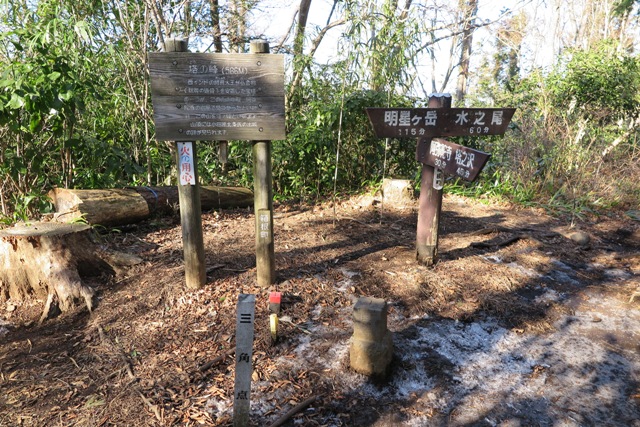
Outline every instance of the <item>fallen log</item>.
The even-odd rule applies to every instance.
[[[82,282],[84,278],[103,274],[114,275],[114,268],[98,255],[99,250],[90,238],[93,231],[87,224],[32,223],[20,225],[0,231],[0,291],[6,297],[18,302],[31,297],[47,299],[40,321],[70,309],[79,300],[84,301],[90,312],[93,308],[93,289]]]
[[[56,211],[53,218],[59,222],[72,222],[82,220],[90,224],[97,224],[107,226],[114,226],[135,223],[147,218],[152,215],[173,212],[179,209],[179,199],[177,186],[163,186],[161,187],[134,187],[122,189],[67,189],[57,188],[50,191],[49,196],[55,205]],[[240,187],[201,186],[200,190],[202,210],[249,207],[253,205],[253,194],[251,190]]]

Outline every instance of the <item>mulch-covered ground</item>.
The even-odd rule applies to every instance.
[[[439,264],[429,269],[415,263],[416,205],[395,209],[371,197],[359,197],[313,206],[279,205],[275,215],[277,285],[267,290],[255,286],[254,219],[251,209],[204,213],[203,218],[208,284],[198,292],[184,288],[180,223],[178,217],[159,218],[99,236],[103,246],[140,256],[145,262],[119,272],[115,278],[91,279],[100,296],[93,314],[81,306],[41,325],[36,324],[44,301],[0,301],[0,426],[57,426],[232,425],[236,305],[239,293],[257,295],[252,385],[252,426],[271,425],[300,403],[312,399],[284,425],[599,425],[603,418],[611,425],[640,425],[640,349],[638,338],[640,295],[631,299],[640,286],[640,223],[621,212],[570,223],[547,216],[542,211],[448,196],[443,206]],[[388,382],[372,381],[349,370],[348,341],[351,334],[351,307],[360,295],[387,299],[396,352]],[[607,351],[614,366],[577,361],[562,372],[552,354],[556,341],[558,354],[588,341],[565,340],[562,331],[579,333]],[[278,343],[272,344],[269,331],[267,292],[276,289],[284,294]],[[500,383],[487,384],[505,373],[491,361],[505,358],[504,345],[516,342],[521,347],[531,344],[505,360],[515,369]],[[585,232],[590,242],[581,244],[570,238],[575,231]],[[526,363],[546,338],[548,349]],[[562,396],[580,393],[588,399],[564,401]],[[590,387],[574,388],[578,377],[588,379]],[[514,402],[513,394],[541,393]],[[496,369],[490,377],[482,377],[482,369]],[[604,395],[615,384],[616,396]],[[422,331],[430,334],[429,342],[423,340]]]

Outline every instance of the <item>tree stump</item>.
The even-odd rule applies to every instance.
[[[83,300],[89,310],[93,310],[93,301],[94,289],[82,283],[82,278],[105,274],[114,275],[113,267],[100,257],[98,248],[91,240],[92,228],[85,224],[33,223],[0,230],[0,291],[4,296],[18,301],[30,297],[47,298],[40,322],[72,308],[77,300]]]

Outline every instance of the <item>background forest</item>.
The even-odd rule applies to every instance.
[[[7,224],[50,209],[46,194],[52,187],[97,188],[163,184],[175,179],[171,146],[154,139],[146,52],[161,50],[167,37],[189,37],[191,52],[247,52],[251,38],[269,39],[272,53],[286,54],[287,140],[273,143],[273,173],[276,198],[311,201],[328,194],[371,190],[386,176],[415,179],[420,169],[414,158],[415,140],[381,140],[374,137],[364,107],[424,106],[429,93],[451,91],[454,106],[498,106],[519,108],[506,137],[458,141],[494,154],[478,183],[469,184],[450,180],[447,190],[473,195],[504,197],[522,204],[543,206],[554,212],[574,214],[609,209],[637,209],[640,198],[640,115],[639,2],[631,0],[535,0],[511,2],[509,9],[499,10],[480,0],[177,0],[0,0],[0,219]],[[203,183],[252,186],[251,146],[245,141],[229,141],[228,163],[220,163],[218,142],[199,145],[200,176]],[[534,37],[543,15],[547,25],[542,36]],[[479,30],[489,31],[490,40],[477,38]]]

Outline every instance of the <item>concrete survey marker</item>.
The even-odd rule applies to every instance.
[[[234,427],[243,427],[249,425],[251,383],[252,367],[252,355],[254,335],[255,299],[255,295],[251,294],[240,294],[238,298],[237,309],[236,334],[236,353],[235,383],[234,392]]]
[[[351,368],[360,373],[371,376],[385,376],[388,372],[388,368],[393,356],[393,342],[391,333],[387,328],[387,305],[385,300],[377,298],[360,297],[354,306],[353,313],[353,319],[354,331],[350,348],[350,362]]]

